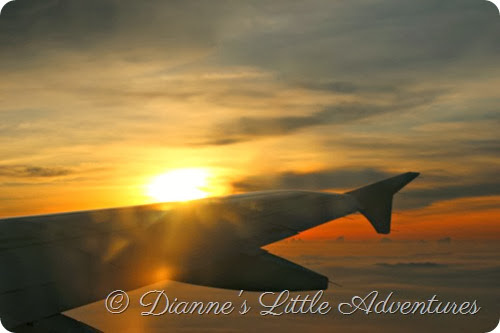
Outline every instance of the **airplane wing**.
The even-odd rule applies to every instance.
[[[361,209],[358,192],[354,195],[303,191],[269,191],[219,198],[212,198],[183,203],[169,203],[110,209],[4,219],[0,222],[0,318],[6,327],[29,332],[29,327],[61,327],[61,331],[67,331],[74,320],[59,313],[103,299],[113,290],[132,290],[160,281],[169,279],[213,287],[261,291],[326,289],[329,281],[326,277],[262,250],[262,246],[291,236],[310,228]],[[97,332],[88,326],[87,332]]]
[[[264,193],[256,196],[237,196],[227,200],[200,200],[187,203],[175,203],[8,219],[0,220],[0,266],[2,270],[0,277],[0,317],[5,325],[13,327],[43,319],[70,309],[103,299],[113,290],[133,290],[162,280],[169,279],[219,287],[252,290],[265,290],[271,287],[268,275],[295,276],[298,289],[300,278],[309,275],[317,278],[318,274],[270,254],[259,248],[264,245],[293,235],[307,227],[293,229],[280,224],[279,215],[287,212],[282,205],[287,198],[275,198],[274,208],[264,209],[262,200],[274,195]],[[239,270],[230,269],[237,263]],[[264,276],[255,276],[258,271]]]

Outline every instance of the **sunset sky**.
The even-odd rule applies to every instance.
[[[267,189],[301,189],[343,192],[405,171],[416,171],[422,174],[396,197],[392,237],[398,239],[500,239],[500,115],[500,19],[496,8],[491,2],[476,0],[244,1],[17,0],[6,5],[0,17],[0,217],[142,204],[156,201],[150,187],[164,174],[177,169],[197,170],[205,176],[201,190],[208,195],[222,195]],[[359,214],[309,231],[300,237],[320,239],[344,237],[358,239],[379,237]],[[175,184],[181,193],[183,181]]]

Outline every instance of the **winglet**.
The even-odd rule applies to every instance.
[[[408,172],[394,177],[345,193],[352,196],[359,202],[359,210],[371,223],[377,232],[383,234],[389,234],[391,225],[392,199],[394,194],[400,190],[420,174],[416,172]]]

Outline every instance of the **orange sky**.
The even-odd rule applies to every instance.
[[[195,168],[207,169],[209,176],[202,188],[210,195],[222,195],[264,189],[296,189],[345,191],[406,171],[418,171],[422,175],[396,198],[392,237],[405,239],[456,238],[493,239],[500,238],[498,200],[500,194],[498,114],[500,77],[498,54],[500,20],[485,3],[463,8],[423,8],[391,4],[390,13],[399,13],[390,25],[378,4],[364,3],[365,17],[353,15],[361,4],[346,2],[306,2],[296,6],[231,3],[199,4],[198,11],[183,3],[173,7],[161,2],[143,6],[127,0],[106,4],[103,11],[88,10],[86,1],[55,15],[61,9],[53,4],[28,4],[14,1],[2,14],[0,32],[0,217],[141,204],[159,200],[148,195],[148,187],[155,178],[172,170]],[[310,238],[359,238],[376,237],[368,222],[355,215],[301,235]],[[185,191],[181,182],[169,191]],[[69,18],[77,12],[79,20]]]
[[[434,205],[425,209],[419,209],[397,212],[393,215],[392,224],[392,230],[390,235],[375,235],[371,226],[364,217],[358,214],[343,218],[303,233],[295,238],[316,240],[329,239],[336,239],[343,236],[345,240],[374,239],[390,238],[396,240],[437,240],[446,238],[466,240],[496,240],[500,232],[500,208],[473,209],[473,205],[482,202],[499,201],[499,197],[482,199],[465,199],[449,201]]]

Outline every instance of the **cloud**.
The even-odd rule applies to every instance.
[[[333,138],[330,138],[324,142],[325,147],[335,147],[340,146],[352,149],[359,152],[365,152],[368,154],[383,154],[387,156],[398,156],[404,158],[433,159],[439,158],[447,160],[457,158],[463,159],[464,155],[472,157],[479,156],[497,156],[497,153],[500,149],[500,141],[492,138],[460,138],[447,136],[439,137],[438,132],[442,133],[447,130],[444,128],[439,129],[439,122],[435,122],[436,127],[436,136],[434,140],[428,140],[428,133],[423,138],[418,135],[414,135],[411,140],[407,140],[403,137],[396,137],[389,144],[386,138],[366,136],[349,140]],[[471,123],[460,126],[465,136],[475,130]]]
[[[321,170],[303,173],[293,172],[284,172],[273,174],[251,176],[232,182],[233,189],[237,192],[244,192],[274,189],[303,189],[307,190],[352,189],[372,183],[396,175],[383,169],[351,167],[353,168],[333,169]],[[431,184],[424,188],[415,188],[411,186],[405,189],[395,197],[395,209],[411,209],[425,207],[437,202],[462,198],[491,196],[500,195],[500,183],[495,180],[494,174],[484,174],[480,177],[469,178],[431,173],[422,175],[421,179],[425,179],[442,184],[437,186]]]
[[[341,125],[353,123],[376,116],[391,113],[400,114],[428,104],[435,100],[440,95],[444,93],[441,90],[430,91],[410,92],[402,93],[396,96],[391,96],[382,102],[370,104],[360,103],[348,103],[337,105],[326,106],[321,110],[307,115],[301,116],[257,117],[244,116],[218,125],[214,130],[214,134],[205,143],[219,145],[230,144],[262,137],[271,136],[287,135],[305,129],[317,126],[336,125]]]
[[[73,173],[73,171],[69,169],[56,167],[25,166],[22,165],[0,165],[0,177],[11,178],[51,178],[65,176]]]
[[[463,198],[478,197],[493,196],[500,195],[500,183],[491,177],[491,181],[467,184],[467,180],[464,180],[465,184],[452,185],[421,189],[407,189],[398,201],[398,207],[405,208],[416,208],[425,207],[437,202],[442,201]]]
[[[313,90],[328,92],[332,93],[349,94],[374,93],[393,93],[401,91],[401,87],[395,86],[394,85],[366,82],[359,83],[346,81],[324,80],[317,80],[319,81],[299,82],[296,85],[299,87],[309,90]]]
[[[382,170],[367,168],[354,168],[350,169],[341,169],[321,170],[307,173],[285,172],[272,175],[253,176],[242,179],[231,184],[235,190],[244,192],[271,189],[293,189],[322,190],[336,188],[352,188],[360,186],[386,178],[393,175]]]
[[[419,268],[442,268],[447,267],[447,265],[438,263],[430,262],[410,262],[406,263],[376,263],[376,266],[399,269],[400,268],[404,269]]]
[[[18,0],[5,10],[0,21],[0,39],[3,57],[15,50],[20,53],[18,61],[40,59],[57,56],[56,49],[68,52],[77,52],[103,58],[111,56],[123,58],[133,61],[155,58],[162,54],[167,57],[166,51],[171,52],[170,56],[176,56],[191,51],[213,47],[215,31],[224,15],[214,6],[196,1],[154,1],[140,2],[129,0],[118,1],[114,0],[101,1],[97,0],[89,0],[85,2],[52,0],[42,2],[30,0]],[[34,48],[42,52],[29,53]],[[231,11],[229,3],[226,10]],[[200,14],[204,15],[202,20]]]
[[[445,244],[451,243],[452,241],[451,237],[443,237],[445,238],[441,238],[437,240],[438,243]]]
[[[415,74],[413,79],[418,80],[421,75],[432,75],[435,69],[456,71],[453,65],[467,62],[477,68],[477,59],[492,63],[499,44],[498,28],[500,24],[486,3],[449,0],[440,1],[438,6],[434,0],[415,1],[385,1],[362,1],[354,3],[314,1],[307,4],[287,1],[275,1],[272,6],[253,6],[256,18],[247,25],[241,24],[246,38],[236,39],[227,50],[226,61],[252,62],[266,68],[281,71],[286,78],[298,79],[310,76],[342,82],[348,77],[368,78],[372,75],[378,77],[406,77],[409,72]],[[467,46],[472,44],[482,51],[474,52]],[[317,38],[311,39],[312,34]]]

